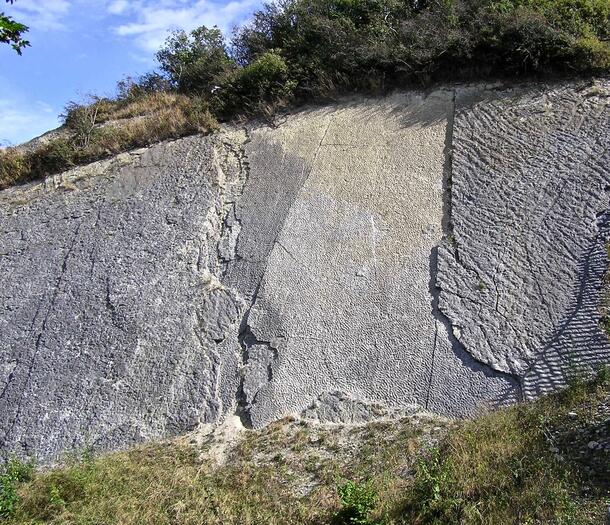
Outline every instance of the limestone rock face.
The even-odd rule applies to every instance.
[[[599,326],[604,274],[608,264],[610,175],[610,81],[593,86],[563,87],[548,90],[536,88],[476,93],[481,101],[472,105],[472,89],[458,92],[453,138],[451,233],[443,244],[438,284],[442,289],[440,306],[461,334],[460,341],[476,359],[521,378],[526,398],[550,391],[564,384],[566,375],[585,365],[610,363],[610,346]]]
[[[0,377],[0,446],[47,459],[68,448],[88,446],[111,448],[135,441],[181,432],[204,421],[217,419],[233,401],[239,352],[229,344],[223,353],[222,342],[240,317],[240,300],[218,282],[223,263],[216,250],[228,185],[235,181],[224,180],[218,155],[209,139],[190,138],[74,171],[45,184],[4,191],[0,197],[1,250],[0,265],[0,360],[4,373]],[[233,387],[220,385],[223,373],[233,377]]]
[[[574,368],[610,362],[610,345],[599,325],[607,258],[610,169],[610,83],[603,82],[541,88],[467,87],[441,89],[428,94],[409,92],[376,99],[353,98],[329,107],[309,108],[286,116],[274,127],[254,123],[206,137],[191,137],[141,150],[0,193],[0,449],[50,462],[68,450],[90,446],[110,450],[148,439],[175,435],[235,413],[255,428],[291,413],[318,420],[358,422],[426,409],[447,416],[466,416],[480,409],[537,395],[561,384]]]
[[[246,322],[257,340],[247,352],[246,379],[251,371],[267,368],[268,375],[257,374],[258,381],[246,381],[245,390],[252,424],[262,426],[286,413],[302,411],[308,402],[327,392],[340,391],[360,399],[379,400],[391,406],[415,405],[444,414],[467,415],[482,403],[516,398],[516,381],[474,361],[448,334],[447,325],[438,310],[438,299],[434,281],[436,252],[443,235],[443,196],[447,123],[453,111],[453,92],[440,90],[426,97],[416,94],[398,95],[373,103],[359,101],[339,108],[300,115],[272,134],[286,152],[306,159],[307,176],[274,244],[258,294]],[[295,136],[315,137],[308,146],[299,142],[297,150],[292,144]]]

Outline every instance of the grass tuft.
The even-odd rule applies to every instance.
[[[280,421],[261,431],[247,431],[219,467],[203,448],[183,441],[151,444],[112,454],[72,458],[62,467],[21,476],[11,476],[10,508],[4,513],[7,525],[25,524],[168,525],[267,525],[380,524],[388,525],[455,524],[577,524],[602,524],[610,498],[610,480],[607,460],[610,371],[603,369],[592,382],[577,377],[566,390],[531,403],[521,404],[456,424],[429,419],[374,423],[361,427],[324,427],[303,422]],[[592,441],[601,444],[591,449]]]
[[[209,133],[218,127],[216,119],[211,115],[206,102],[199,98],[167,92],[157,92],[144,95],[136,99],[120,100],[96,99],[89,104],[69,104],[65,118],[66,130],[64,134],[27,152],[13,147],[0,152],[0,189],[37,179],[77,166],[112,156],[131,149],[148,146],[168,139],[174,139],[198,133]]]

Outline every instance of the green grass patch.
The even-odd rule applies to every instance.
[[[407,499],[404,510],[415,523],[445,524],[449,523],[504,524],[544,523],[553,524],[587,524],[602,523],[610,495],[610,482],[607,453],[589,449],[588,444],[593,436],[604,435],[608,439],[607,413],[602,409],[609,401],[610,375],[607,369],[600,372],[598,379],[592,383],[578,379],[564,392],[529,403],[514,406],[464,423],[419,461],[411,494]]]
[[[463,422],[447,424],[432,421],[415,424],[409,420],[351,428],[327,427],[288,421],[277,422],[262,431],[247,431],[222,466],[216,466],[203,448],[182,441],[147,445],[123,452],[70,459],[63,467],[31,473],[12,463],[5,469],[9,490],[1,493],[6,524],[118,525],[137,524],[181,525],[200,524],[278,525],[293,524],[412,524],[602,524],[610,497],[606,451],[588,447],[592,440],[608,441],[607,408],[610,397],[610,374],[606,369],[592,382],[579,380],[559,394],[501,410]]]

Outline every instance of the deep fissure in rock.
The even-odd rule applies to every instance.
[[[495,370],[487,363],[478,359],[470,353],[464,345],[459,341],[454,332],[454,325],[449,318],[440,308],[440,301],[441,289],[438,279],[439,250],[443,247],[454,255],[455,259],[460,262],[458,245],[455,237],[452,219],[452,201],[454,134],[455,119],[457,110],[457,91],[452,89],[451,107],[448,115],[444,150],[445,162],[444,160],[442,187],[443,191],[443,210],[442,225],[443,237],[441,241],[441,245],[433,248],[430,255],[430,272],[429,291],[431,298],[431,304],[432,314],[435,320],[435,330],[430,371],[424,409],[429,409],[439,331],[439,322],[444,328],[453,351],[465,367],[473,368],[474,363],[488,376],[505,377],[518,389],[517,393],[518,399],[523,399],[523,389],[520,379],[511,374]]]

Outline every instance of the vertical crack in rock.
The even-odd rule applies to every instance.
[[[429,376],[424,408],[429,410],[435,370],[435,361],[439,339],[439,333],[441,325],[447,335],[452,350],[466,366],[474,364],[486,375],[490,377],[503,377],[517,389],[517,399],[523,399],[522,386],[513,375],[495,370],[487,363],[472,355],[459,340],[459,327],[453,324],[448,316],[440,307],[442,280],[439,275],[439,251],[444,250],[443,257],[448,251],[461,266],[478,277],[480,283],[482,278],[476,268],[469,268],[460,260],[458,244],[455,235],[452,217],[453,195],[452,196],[453,174],[454,132],[457,107],[457,93],[455,88],[452,92],[451,105],[447,120],[444,153],[445,157],[442,186],[443,196],[443,209],[442,226],[443,238],[440,246],[432,249],[430,260],[430,271],[429,292],[432,299],[431,303],[432,313],[435,320],[433,344]],[[500,296],[496,293],[496,310]],[[494,279],[494,283],[497,291],[497,286]]]
[[[270,341],[265,341],[258,339],[249,324],[249,317],[251,309],[255,302],[259,291],[257,288],[252,303],[246,312],[243,318],[238,338],[242,352],[242,375],[237,394],[237,405],[236,414],[241,420],[243,425],[247,428],[253,427],[250,411],[251,406],[256,402],[261,386],[272,381],[273,377],[273,366],[278,358],[278,349],[272,345]]]
[[[272,192],[282,191],[282,195],[275,195],[268,213],[276,214],[277,222],[264,233],[273,235],[267,249],[257,256],[263,261],[245,260],[239,262],[256,262],[261,265],[258,272],[247,272],[251,281],[249,286],[255,285],[251,292],[242,297],[246,305],[244,309],[238,339],[241,351],[241,362],[240,381],[236,395],[237,403],[236,414],[241,420],[243,425],[248,428],[255,426],[252,419],[251,410],[256,403],[260,392],[273,380],[274,367],[279,357],[276,340],[271,341],[260,339],[256,334],[250,320],[252,310],[257,302],[272,251],[277,245],[296,261],[296,257],[280,242],[279,238],[285,218],[297,194],[306,183],[315,168],[316,161],[332,123],[332,118],[330,118],[313,153],[311,161],[307,162],[300,158],[282,150],[269,152],[269,159],[277,158],[281,154],[283,168],[287,170],[286,176],[292,178],[283,189],[273,187]],[[245,144],[241,156],[243,160],[242,164],[247,172],[246,180],[250,180],[250,167],[246,159]],[[233,245],[234,260],[240,260],[240,253],[236,250],[238,234]],[[240,226],[240,234],[242,223],[234,208],[233,213]],[[259,168],[257,184],[261,184],[260,168],[264,169],[262,164]],[[272,165],[270,171],[272,176],[277,168]],[[265,204],[257,201],[257,207]],[[246,252],[247,257],[251,257],[251,253]],[[284,337],[279,334],[278,339]],[[263,243],[268,242],[262,238]]]
[[[220,134],[215,144],[214,150],[218,181],[220,189],[215,206],[211,208],[207,218],[208,229],[204,245],[200,246],[197,262],[197,268],[203,275],[207,292],[206,298],[202,306],[203,312],[196,313],[199,330],[196,334],[203,353],[207,354],[215,377],[214,395],[219,405],[219,416],[223,414],[223,396],[221,392],[225,362],[220,354],[231,350],[226,346],[235,344],[232,338],[227,339],[233,329],[241,326],[251,307],[235,289],[225,286],[224,280],[230,265],[237,257],[236,249],[237,241],[242,228],[241,221],[236,213],[237,203],[242,195],[249,177],[249,165],[245,150],[246,144],[250,142],[249,128],[245,126],[239,130],[229,130]],[[213,349],[208,348],[210,344],[203,335],[204,331],[212,341]],[[243,362],[243,356],[238,356],[237,363]]]
[[[228,288],[223,284],[232,263],[241,259],[237,249],[237,243],[242,230],[242,221],[237,211],[237,205],[244,192],[250,177],[250,167],[245,147],[251,141],[249,128],[243,127],[244,136],[236,139],[234,134],[227,134],[217,143],[219,181],[221,188],[219,199],[215,208],[213,217],[209,217],[210,231],[208,237],[214,246],[214,275],[209,276],[210,286],[229,294],[236,305],[238,330],[237,341],[239,348],[238,364],[240,371],[240,377],[235,394],[235,413],[247,428],[252,426],[249,411],[250,406],[255,402],[260,385],[272,379],[272,364],[277,358],[277,351],[270,342],[258,340],[248,323],[250,312],[257,299],[261,283],[259,281],[251,298],[243,297],[235,287]],[[213,335],[215,345],[222,345],[228,332],[225,332],[219,336]],[[204,265],[200,254],[198,266],[209,266]],[[222,360],[218,357],[218,367],[222,367]]]
[[[24,383],[16,410],[11,422],[6,430],[2,439],[2,444],[6,443],[21,415],[24,398],[30,385],[35,364],[43,343],[43,339],[46,333],[48,321],[50,316],[53,312],[67,269],[68,260],[73,251],[83,223],[79,222],[75,230],[70,243],[64,254],[58,276],[52,290],[51,298],[34,345],[34,349],[28,367]],[[6,386],[3,390],[3,395],[10,382],[11,374]],[[34,324],[38,313],[40,309],[38,309],[35,316],[32,324]]]
[[[452,348],[457,344],[448,319],[442,313],[439,308],[440,289],[437,284],[438,264],[438,246],[432,249],[430,260],[430,271],[429,292],[432,298],[431,304],[434,321],[434,335],[429,376],[424,408],[428,411],[434,375],[435,359],[438,341],[439,322],[445,326]],[[452,89],[451,104],[447,119],[444,152],[445,161],[443,167],[442,192],[442,225],[443,240],[453,237],[451,218],[451,198],[452,164],[453,130],[456,106],[456,92]]]
[[[236,244],[242,227],[240,218],[236,215],[236,205],[243,193],[249,177],[249,165],[245,149],[251,139],[248,127],[244,126],[239,132],[243,132],[243,138],[238,136],[238,132],[224,134],[220,139],[215,150],[221,157],[216,159],[218,172],[219,183],[221,190],[216,206],[213,210],[215,217],[209,219],[214,233],[210,236],[214,245],[215,251],[214,272],[219,281],[223,280],[226,275],[229,265],[237,257],[236,250]]]

